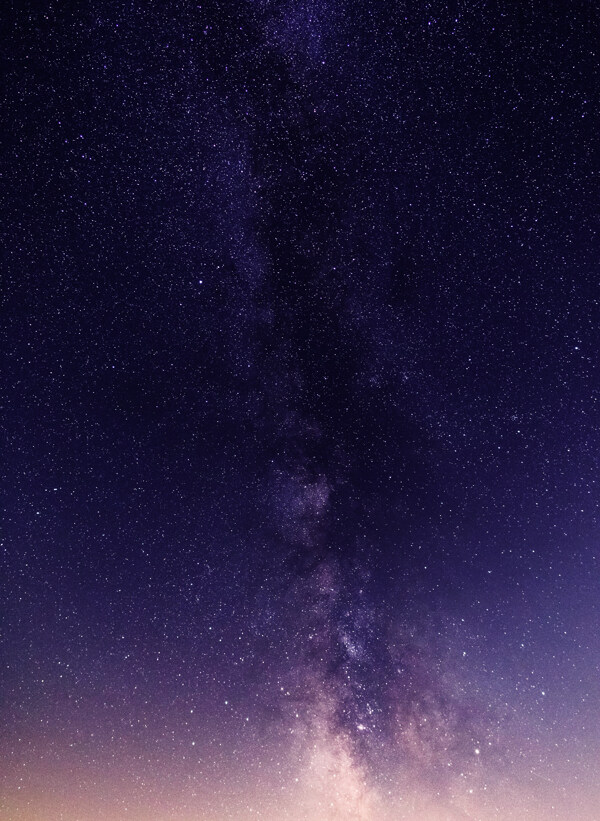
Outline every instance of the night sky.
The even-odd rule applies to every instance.
[[[2,425],[3,531],[0,577],[0,816],[3,821],[595,821],[600,818],[600,152],[600,13],[593,2],[418,2],[411,0],[249,0],[17,3],[2,20],[3,113],[0,206],[4,272]]]

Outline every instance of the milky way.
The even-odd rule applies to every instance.
[[[274,0],[139,5],[102,1],[34,8],[17,2],[4,26],[3,243],[5,266],[4,461],[0,815],[8,821],[401,821],[596,819],[600,803],[600,645],[598,553],[600,326],[598,271],[598,15],[589,3],[528,4]]]

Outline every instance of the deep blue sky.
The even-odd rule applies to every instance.
[[[594,775],[600,744],[598,521],[599,477],[598,15],[591,4],[399,3],[320,0],[257,2],[14,4],[3,26],[4,113],[1,209],[5,272],[3,629],[2,633],[3,817],[10,819],[155,819],[363,819],[592,819],[599,799]]]

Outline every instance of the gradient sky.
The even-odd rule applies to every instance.
[[[599,14],[593,3],[408,2],[373,0],[224,0],[143,3],[82,0],[76,3],[13,3],[2,24],[3,110],[0,204],[4,262],[3,497],[0,664],[0,817],[5,821],[595,821],[600,817],[600,460]]]

